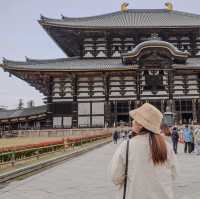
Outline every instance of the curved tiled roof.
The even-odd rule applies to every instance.
[[[52,19],[42,16],[39,22],[46,25],[73,27],[102,27],[107,28],[111,27],[111,28],[115,27],[118,28],[122,27],[131,28],[154,27],[183,27],[200,26],[200,15],[185,12],[177,11],[169,11],[165,9],[131,9],[126,12],[122,12],[120,11],[102,15],[89,17],[75,18],[71,18],[62,16],[62,19]]]
[[[0,120],[4,119],[17,118],[22,117],[26,117],[36,115],[42,114],[46,113],[47,109],[48,108],[44,105],[45,106],[40,106],[29,108],[18,109],[12,110],[0,110]]]
[[[35,58],[33,62],[29,60],[29,61],[22,62],[18,62],[9,60],[4,60],[4,64],[2,66],[4,69],[10,71],[10,72],[16,70],[23,71],[60,71],[64,72],[71,71],[99,71],[120,70],[133,70],[139,67],[137,66],[139,65],[124,65],[122,62],[121,58],[109,59],[90,59],[70,58],[60,58],[62,59],[42,60],[36,60]],[[181,68],[179,67],[186,68],[195,68],[200,70],[200,58],[188,58],[186,63],[184,64],[176,64],[172,65],[176,68],[176,67]],[[19,64],[22,63],[24,64]]]
[[[30,58],[28,61],[24,62],[17,62],[9,60],[4,59],[3,64],[3,68],[7,70],[11,69],[12,70],[23,70],[38,71],[36,70],[43,71],[92,71],[113,70],[124,70],[133,68],[133,66],[127,66],[123,65],[121,59],[90,59],[70,58],[65,58],[63,59],[43,60],[33,60],[33,62]]]

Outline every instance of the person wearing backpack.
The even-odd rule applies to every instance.
[[[140,107],[129,112],[130,117],[133,119],[132,126],[132,131],[137,135],[132,138],[121,143],[114,154],[110,164],[109,170],[113,183],[118,187],[117,192],[117,199],[174,199],[172,180],[176,177],[177,171],[177,165],[176,156],[171,145],[167,142],[161,132],[160,126],[162,121],[163,115],[158,109],[149,103],[145,103]]]
[[[194,139],[196,154],[199,155],[200,155],[200,129],[198,126],[194,131]]]
[[[178,144],[179,138],[178,130],[175,126],[172,130],[172,132],[171,136],[173,145],[173,149],[176,155],[177,153]]]

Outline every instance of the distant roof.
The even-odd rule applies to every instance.
[[[121,58],[110,59],[104,58],[106,59],[81,59],[77,57],[75,58],[65,58],[61,59],[43,60],[36,60],[30,61],[31,59],[27,61],[23,62],[19,62],[10,60],[4,60],[3,68],[8,71],[16,71],[14,70],[21,71],[67,71],[98,71],[119,70],[133,70],[139,66],[135,65],[124,65],[122,62]],[[172,65],[175,66],[179,68],[183,68],[188,69],[186,68],[200,69],[200,57],[196,58],[188,58],[186,63],[184,64],[176,64]]]
[[[196,26],[200,27],[200,15],[179,11],[169,11],[165,9],[131,9],[126,12],[122,12],[120,11],[101,15],[88,17],[73,18],[62,16],[62,19],[53,19],[42,16],[39,22],[43,25],[57,26],[66,27],[73,27],[90,28],[88,27],[95,28],[93,27],[102,28],[100,27],[107,28],[114,28],[112,27],[119,28],[137,28],[160,27],[158,28],[165,27],[167,28],[172,27],[191,27]]]
[[[45,106],[40,106],[28,108],[19,109],[11,110],[0,110],[0,120],[2,119],[6,119],[22,117],[27,117],[29,116],[42,114],[46,113],[47,109],[48,108],[44,105]]]

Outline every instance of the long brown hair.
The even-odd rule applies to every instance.
[[[163,123],[161,126],[161,133],[165,134],[164,135],[169,137],[170,135],[171,137],[171,132],[169,127],[168,126],[168,125]]]
[[[164,164],[167,160],[167,147],[164,139],[162,135],[158,134],[156,134],[146,129],[143,129],[143,131],[147,132],[149,135],[149,143],[150,149],[152,160],[155,166],[159,165]]]

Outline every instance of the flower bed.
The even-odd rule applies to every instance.
[[[49,146],[54,145],[63,144],[63,139],[59,139],[61,140],[51,141],[45,141],[38,143],[34,144],[20,145],[10,147],[6,147],[0,148],[0,154],[3,153],[15,151],[19,151],[33,148],[37,148]]]
[[[19,146],[6,147],[0,148],[0,164],[6,163],[7,162],[11,162],[14,166],[14,162],[26,159],[33,157],[35,157],[39,158],[40,155],[56,151],[61,149],[65,149],[69,147],[72,147],[81,145],[90,142],[111,137],[111,133],[90,133],[76,136],[69,136],[63,139],[61,139],[53,141],[44,141],[36,144],[18,145]]]
[[[67,146],[76,146],[90,142],[97,140],[106,138],[111,136],[113,134],[109,133],[98,133],[94,134],[87,134],[75,136],[67,136],[69,137],[65,138],[65,142],[69,145]]]

